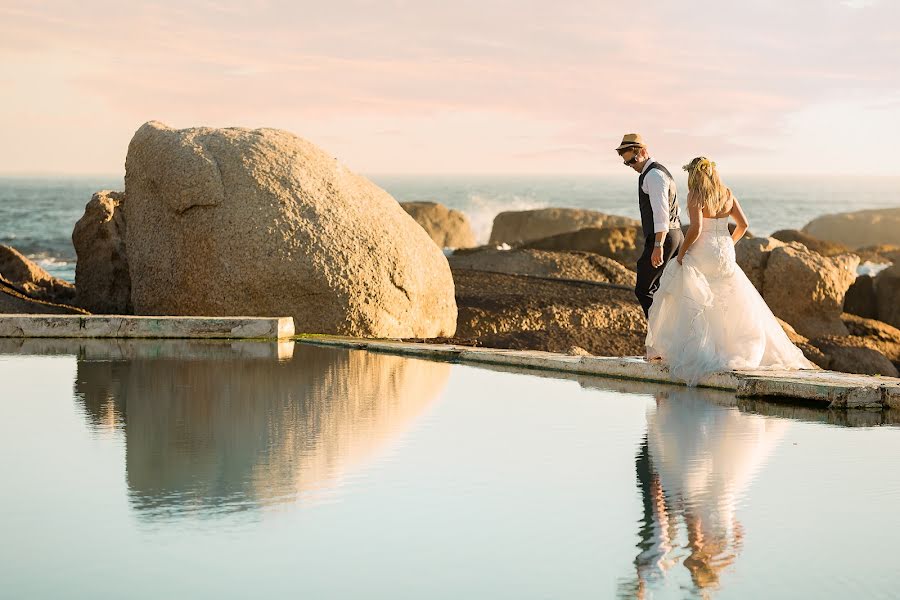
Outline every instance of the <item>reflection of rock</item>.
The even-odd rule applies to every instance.
[[[195,347],[184,359],[179,352],[163,351],[163,357],[150,357],[151,351],[124,349],[137,357],[123,360],[79,360],[76,387],[90,419],[98,426],[122,423],[126,440],[127,478],[134,506],[152,516],[175,515],[188,511],[235,510],[296,499],[299,494],[329,485],[346,470],[371,457],[398,435],[440,394],[451,365],[359,351],[298,346],[290,359],[279,349],[281,360],[248,358],[245,353],[233,354],[228,343],[207,345],[208,354]]]
[[[294,316],[298,331],[379,337],[453,335],[456,316],[452,277],[444,254],[388,193],[334,160],[333,156],[303,139],[276,129],[209,128],[173,129],[151,121],[138,129],[130,143],[126,160],[126,241],[134,310],[137,314]]]
[[[86,206],[84,214],[75,225],[72,238],[78,258],[76,266],[77,305],[93,312],[107,314],[131,314],[130,279],[125,244],[125,222],[122,204],[125,200],[125,193],[105,190],[94,194]]]
[[[407,202],[401,203],[401,207],[425,230],[440,248],[466,248],[476,246],[475,237],[468,217],[460,211],[449,208],[439,203],[423,201],[419,202]]]
[[[802,231],[807,234],[819,239],[832,241],[841,243],[853,248],[868,246],[875,244],[900,244],[900,208],[865,210],[846,213],[823,215],[813,220],[803,227]]]
[[[499,213],[494,220],[489,243],[494,244],[516,244],[568,232],[573,232],[588,227],[595,228],[607,226],[638,226],[639,222],[630,218],[606,214],[593,210],[569,208],[547,208],[522,211],[508,211]]]
[[[59,304],[71,304],[75,297],[75,288],[71,283],[52,276],[48,272],[13,248],[0,243],[0,277],[10,286],[29,297],[41,301]]]
[[[634,287],[636,274],[610,258],[587,252],[556,252],[524,249],[500,250],[486,248],[477,250],[456,252],[448,258],[452,269],[466,269],[566,279],[581,280],[630,286]]]

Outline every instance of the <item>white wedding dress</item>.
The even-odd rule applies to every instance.
[[[685,255],[682,264],[672,259],[666,266],[649,312],[648,334],[646,340],[648,356],[661,356],[668,365],[672,374],[690,385],[695,385],[703,376],[716,371],[736,369],[771,369],[776,370],[817,369],[789,339],[765,302],[736,262],[734,247],[728,228],[728,217],[718,218],[704,218],[701,234]]]

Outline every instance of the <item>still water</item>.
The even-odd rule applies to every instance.
[[[896,415],[880,412],[844,413],[743,401],[719,392],[464,366],[352,350],[254,342],[0,340],[0,533],[0,597],[11,598],[233,598],[288,596],[310,598],[896,598],[900,591],[895,549],[900,529],[900,431]]]

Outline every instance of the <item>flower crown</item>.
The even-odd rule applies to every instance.
[[[683,170],[689,173],[697,169],[698,169],[707,174],[711,173],[712,169],[716,167],[716,163],[702,156],[693,159],[691,162],[683,166]]]

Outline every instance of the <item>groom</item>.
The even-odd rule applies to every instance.
[[[683,240],[675,182],[670,172],[662,165],[649,156],[647,148],[639,134],[626,134],[616,151],[623,160],[624,164],[639,173],[638,196],[643,234],[645,239],[643,252],[637,262],[637,280],[635,292],[646,316],[649,311],[665,265],[676,256]]]

